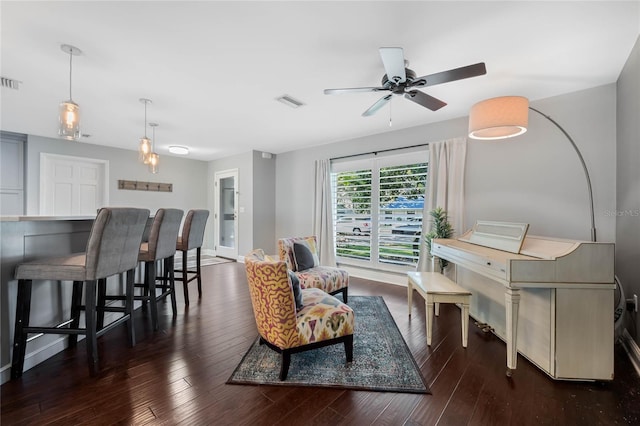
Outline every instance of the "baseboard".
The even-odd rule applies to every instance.
[[[622,336],[620,340],[623,347],[627,353],[637,373],[640,377],[640,348],[638,345],[629,333],[626,327],[623,332]]]
[[[407,286],[407,276],[406,272],[397,272],[377,270],[366,268],[362,268],[350,265],[340,264],[339,268],[346,270],[350,276],[360,278],[402,286]]]

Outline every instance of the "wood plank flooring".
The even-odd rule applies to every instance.
[[[124,326],[100,338],[101,375],[89,378],[83,342],[74,350],[67,350],[24,373],[23,378],[1,385],[1,425],[91,425],[124,424],[147,425],[407,425],[593,425],[640,424],[640,380],[621,347],[616,346],[615,381],[605,383],[555,382],[520,356],[513,378],[505,377],[505,344],[493,335],[482,333],[471,320],[468,349],[461,347],[459,312],[455,306],[443,305],[434,325],[432,347],[426,347],[423,299],[415,296],[412,319],[407,316],[406,288],[355,278],[351,280],[350,295],[382,295],[431,389],[431,395],[352,391],[334,389],[225,385],[227,380],[257,334],[251,307],[243,264],[229,263],[204,267],[203,299],[198,302],[195,283],[191,283],[192,306],[185,307],[178,287],[178,316],[173,320],[169,303],[160,306],[160,331],[153,333],[148,315],[138,310],[136,314],[137,346],[128,348]]]

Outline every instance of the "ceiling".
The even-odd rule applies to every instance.
[[[156,122],[156,151],[167,156],[169,144],[186,145],[191,149],[188,159],[212,160],[252,150],[277,153],[464,116],[474,102],[493,96],[522,95],[534,100],[615,82],[640,32],[640,2],[588,1],[584,2],[382,1],[369,2],[173,1],[111,2],[89,1],[63,2],[1,1],[1,76],[21,81],[19,90],[1,88],[1,130],[57,138],[57,107],[69,94],[69,56],[60,49],[61,43],[79,47],[84,54],[73,58],[73,100],[81,106],[83,142],[136,150],[139,138],[144,134],[144,107],[139,98],[151,98],[147,113],[149,122]],[[383,46],[402,46],[410,67],[420,76],[485,61],[487,75],[429,87],[422,90],[449,103],[436,113],[398,96],[371,118],[360,115],[382,95],[374,93],[323,95],[324,88],[378,86],[385,71],[377,49]],[[285,93],[305,103],[296,110],[274,100]]]

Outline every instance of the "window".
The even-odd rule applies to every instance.
[[[428,167],[426,162],[416,162],[416,159],[427,158],[428,154],[424,151],[389,156],[338,162],[332,164],[332,171],[334,211],[334,225],[337,257],[339,262],[349,264],[388,269],[404,268],[417,263],[422,230],[422,217]]]

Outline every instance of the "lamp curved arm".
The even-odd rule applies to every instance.
[[[564,128],[553,119],[549,116],[534,108],[529,105],[529,109],[536,112],[554,124],[567,138],[571,144],[575,151],[582,165],[585,175],[587,183],[590,207],[591,229],[591,241],[596,243],[596,233],[595,222],[594,207],[592,189],[591,181],[587,167],[583,157],[577,146],[571,137],[564,129]]]

